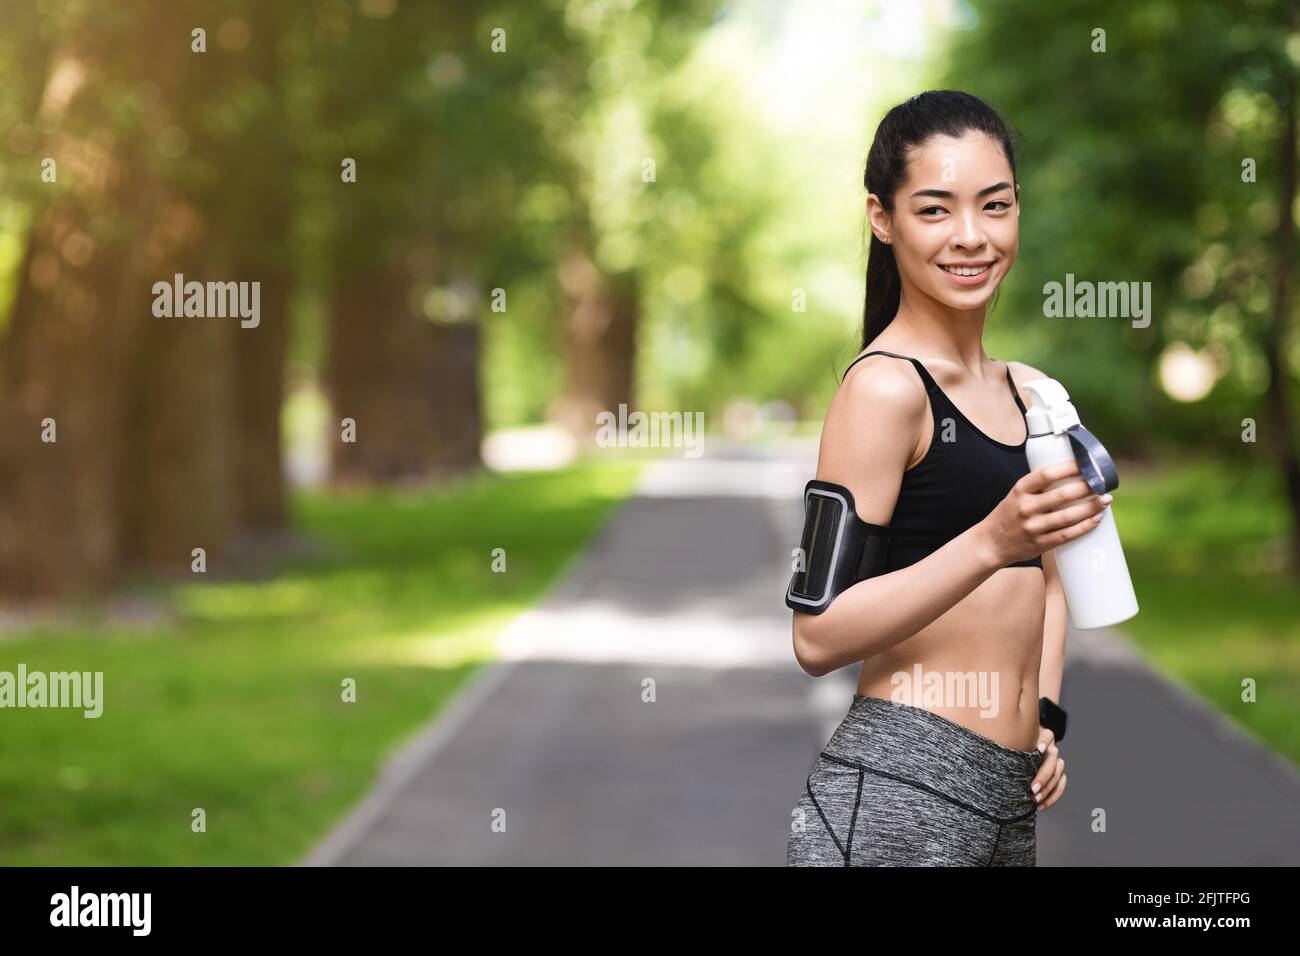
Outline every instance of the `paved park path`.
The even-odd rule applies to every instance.
[[[780,454],[714,445],[699,459],[668,459],[649,467],[636,494],[625,502],[546,599],[514,622],[501,637],[502,661],[482,668],[468,687],[391,761],[368,796],[304,861],[308,865],[783,865],[790,815],[814,756],[847,709],[855,684],[856,666],[814,680],[793,661],[785,593],[789,550],[799,542],[802,486],[815,470],[815,446],[797,445]],[[1290,765],[1153,670],[1122,636],[1114,631],[1070,631],[1063,693],[1073,721],[1065,747],[1070,779],[1066,797],[1039,818],[1038,865],[1295,865],[1300,862],[1300,777]],[[1092,832],[1093,809],[1105,809],[1107,832]],[[504,812],[505,831],[495,833],[491,822]],[[646,682],[653,682],[654,702],[642,701]]]

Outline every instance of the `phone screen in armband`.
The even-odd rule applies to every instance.
[[[804,528],[800,546],[803,559],[803,570],[795,570],[788,595],[796,602],[809,605],[820,605],[827,602],[843,540],[847,503],[843,497],[835,492],[818,491],[806,495],[806,508]]]

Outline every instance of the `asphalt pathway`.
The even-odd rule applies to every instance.
[[[783,865],[790,814],[812,761],[846,710],[855,687],[856,666],[816,680],[801,672],[790,650],[790,613],[783,603],[789,552],[799,542],[802,486],[814,471],[816,446],[794,445],[778,453],[714,445],[704,457],[667,459],[649,468],[637,493],[623,504],[548,597],[516,620],[501,637],[502,661],[483,668],[465,691],[400,751],[367,796],[303,862],[315,865]],[[1039,818],[1038,865],[1295,865],[1300,862],[1300,777],[1292,766],[1155,671],[1120,633],[1101,630],[1069,633],[1063,694],[1072,722],[1065,745],[1070,781],[1066,796]]]

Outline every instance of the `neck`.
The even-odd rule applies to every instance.
[[[952,361],[977,374],[987,359],[981,342],[986,316],[986,306],[968,310],[955,309],[905,286],[901,291],[899,309],[889,328],[924,346],[932,355]]]

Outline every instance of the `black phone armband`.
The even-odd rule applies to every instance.
[[[852,494],[848,488],[834,483],[813,479],[805,487],[805,521],[794,573],[786,595],[786,605],[792,609],[812,614],[823,613],[839,593],[861,580],[884,573],[887,562],[890,534],[888,527],[863,521],[857,514]]]

